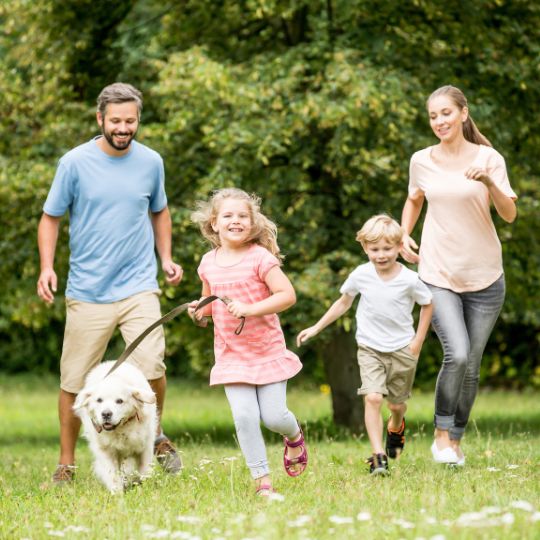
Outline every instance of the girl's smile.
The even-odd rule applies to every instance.
[[[234,247],[244,244],[248,241],[252,227],[252,223],[250,209],[247,202],[238,199],[228,198],[221,203],[218,214],[212,224],[212,228],[219,236],[221,245],[227,247]]]

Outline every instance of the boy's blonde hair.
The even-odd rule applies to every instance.
[[[398,223],[388,215],[384,214],[380,214],[372,217],[365,222],[361,229],[357,232],[356,239],[364,247],[369,243],[373,243],[383,239],[393,244],[398,244],[402,241],[403,235],[403,231]]]
[[[277,241],[277,227],[274,223],[261,213],[260,208],[261,200],[256,194],[249,194],[240,189],[234,188],[225,188],[212,192],[214,193],[208,201],[198,201],[196,204],[196,211],[191,214],[192,221],[198,225],[202,234],[215,248],[221,246],[218,232],[214,231],[213,226],[218,216],[220,207],[223,201],[227,199],[233,199],[244,201],[247,205],[251,221],[251,232],[247,242],[253,242],[265,248],[281,260],[283,259]]]

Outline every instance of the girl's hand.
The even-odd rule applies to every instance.
[[[303,330],[298,334],[296,342],[297,342],[297,346],[299,347],[304,343],[311,338],[315,336],[319,333],[315,326],[313,326]]]
[[[188,306],[188,314],[195,324],[202,327],[206,327],[208,322],[206,317],[204,315],[202,309],[196,311],[198,304],[206,297],[202,297],[198,300],[192,301]]]
[[[408,262],[414,264],[418,263],[420,259],[418,254],[416,251],[418,250],[418,246],[414,240],[407,234],[404,233],[402,240],[402,246],[400,250],[401,256]]]
[[[252,315],[252,309],[251,304],[247,304],[239,301],[231,300],[227,304],[227,309],[234,317],[239,318],[244,317],[248,317]]]
[[[488,188],[493,185],[493,181],[488,174],[486,169],[475,167],[471,167],[465,172],[465,176],[470,179],[482,182]]]

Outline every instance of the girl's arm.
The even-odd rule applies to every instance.
[[[206,327],[208,320],[205,318],[212,315],[211,303],[199,310],[195,311],[197,306],[201,300],[210,295],[211,292],[210,287],[207,282],[203,281],[201,296],[199,300],[192,301],[189,305],[188,310],[188,315],[192,318],[193,322],[199,326]]]
[[[347,294],[343,294],[337,301],[335,301],[332,305],[315,325],[301,331],[297,337],[297,345],[300,346],[306,341],[319,333],[325,328],[331,324],[344,314],[352,305],[354,300],[354,297]]]
[[[267,298],[253,304],[247,304],[233,299],[227,306],[228,311],[234,316],[239,318],[243,317],[260,316],[282,312],[296,303],[296,295],[293,287],[290,281],[279,266],[274,266],[268,272],[265,278],[265,282],[272,294]]]
[[[409,196],[406,201],[402,211],[401,226],[404,232],[402,242],[401,255],[408,263],[419,263],[419,257],[415,250],[418,250],[418,246],[414,240],[410,236],[410,235],[420,215],[423,206],[424,198],[424,194],[422,192],[413,198]]]
[[[417,330],[415,335],[413,339],[409,345],[409,349],[414,356],[419,356],[428,331],[430,326],[433,310],[433,304],[431,303],[426,305],[422,305],[419,318]]]
[[[515,219],[517,215],[517,211],[515,203],[513,199],[505,194],[493,181],[485,169],[471,167],[465,174],[465,177],[482,182],[487,188],[496,210],[500,217],[508,223],[512,223]]]

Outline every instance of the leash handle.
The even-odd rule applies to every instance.
[[[243,315],[240,322],[238,326],[235,330],[235,335],[239,335],[242,331],[243,330],[246,318]],[[212,295],[211,298],[220,300],[227,305],[233,300],[228,297],[220,297]],[[205,298],[205,299],[198,304],[195,310],[196,311],[202,307],[203,307],[209,303],[211,302],[203,303],[208,297]]]

